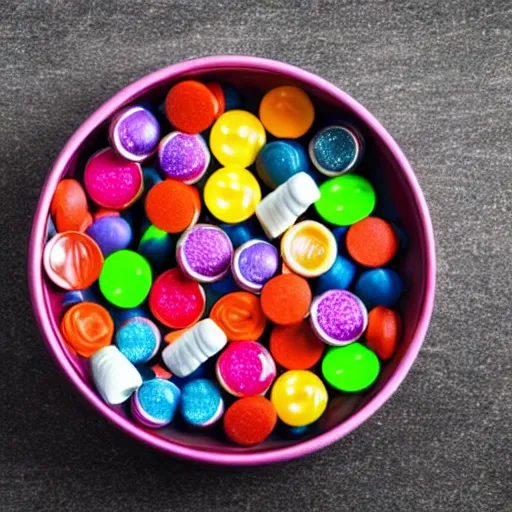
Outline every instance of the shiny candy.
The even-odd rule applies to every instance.
[[[111,305],[107,305],[109,312],[113,319],[116,328],[118,328],[121,324],[130,319],[136,317],[141,317],[145,318],[148,316],[142,308],[138,307],[126,309],[119,308]]]
[[[328,180],[320,185],[320,199],[315,202],[315,207],[319,216],[329,223],[339,226],[347,226],[355,223],[370,215],[375,206],[376,200],[376,194],[370,182],[361,176],[350,174],[346,174]]]
[[[266,135],[264,127],[258,118],[249,112],[240,110],[232,110],[225,113],[218,118],[212,128],[210,135],[210,147],[213,154],[222,165],[229,167],[245,168],[253,164],[256,159],[258,153],[265,144],[266,140]]]
[[[212,93],[216,99],[216,103],[215,118],[217,118],[224,113],[225,109],[225,101],[224,90],[219,82],[210,82],[205,85]]]
[[[116,251],[128,248],[132,241],[132,230],[130,225],[125,219],[120,216],[105,216],[96,220],[85,232],[97,243],[105,257]]]
[[[253,217],[247,220],[247,221],[234,224],[229,224],[223,223],[218,226],[227,234],[231,241],[235,249],[244,243],[256,238],[257,227]]]
[[[143,190],[143,177],[140,164],[122,158],[111,149],[107,148],[95,153],[87,162],[84,173],[84,180],[85,188],[91,200],[100,206],[117,210],[121,210],[129,207],[139,198]]]
[[[101,250],[94,240],[85,234],[73,231],[67,231],[56,235],[48,241],[45,247],[43,257],[43,264],[47,275],[56,285],[66,290],[79,290],[87,288],[95,282],[100,275],[103,264],[103,256]]]
[[[143,185],[144,189],[143,192],[143,196],[145,196],[153,186],[162,181],[160,175],[156,169],[152,167],[142,167],[143,177]]]
[[[174,262],[174,258],[177,239],[177,235],[172,235],[162,230],[151,224],[144,230],[138,246],[137,252],[146,258],[151,265],[156,269],[160,269],[167,265]]]
[[[267,349],[260,344],[254,341],[240,341],[230,343],[217,360],[216,369],[217,378],[222,387],[231,394],[238,397],[258,395],[265,395],[276,375],[276,367],[273,359]]]
[[[379,374],[380,368],[380,364],[376,355],[370,350],[359,343],[353,343],[346,346],[334,348],[328,351],[322,362],[322,373],[325,380],[333,387],[344,392],[358,392],[370,386],[375,381]]]
[[[387,307],[393,307],[397,302],[404,290],[404,285],[402,280],[398,273],[390,269],[382,268],[378,269],[373,269],[362,273],[356,281],[354,288],[355,293],[359,296],[369,310],[379,305]]]
[[[74,179],[63,179],[58,184],[52,199],[50,210],[54,223],[55,227],[58,232],[71,231],[85,231],[92,222],[92,217],[89,211],[86,194],[80,183]]]
[[[391,358],[396,350],[401,334],[401,320],[398,313],[388,308],[381,306],[377,306],[368,313],[368,326],[365,335],[368,347],[372,350],[383,360],[387,360]]]
[[[274,276],[278,269],[279,261],[279,255],[277,249],[269,243],[261,240],[252,240],[240,246],[234,253],[232,264],[232,273],[237,284],[242,288],[250,292],[258,293],[266,282]]]
[[[211,381],[207,379],[195,379],[184,384],[181,389],[181,397],[179,407],[180,414],[187,424],[197,427],[207,427],[217,422],[222,416],[224,412],[224,403],[220,393],[216,385]]]
[[[318,277],[315,284],[315,294],[319,295],[331,289],[348,289],[354,279],[356,273],[357,267],[348,259],[338,255],[336,258],[334,263],[330,270]]]
[[[304,277],[310,278],[320,276],[329,270],[333,265],[337,256],[337,246],[335,238],[328,228],[315,221],[307,220],[298,223],[287,230],[284,235],[281,241],[281,253],[286,264],[292,271]]]
[[[117,330],[115,337],[115,342],[121,352],[135,365],[147,362],[156,355],[160,346],[161,336],[159,329],[151,320],[143,317],[134,317],[124,322]]]
[[[362,301],[355,295],[345,290],[332,289],[321,295],[314,298],[311,305],[310,316],[310,322],[314,331],[325,343],[336,346],[351,343],[355,341],[361,337],[365,330],[367,325],[367,311]]]
[[[202,283],[206,283],[218,281],[225,277],[228,274],[233,253],[233,246],[228,236],[217,226],[206,224],[198,224],[185,232],[180,238],[177,244],[176,258],[179,266],[184,274],[190,278]]]
[[[150,157],[156,148],[160,137],[160,127],[158,122],[154,115],[148,110],[141,106],[131,106],[123,109],[114,116],[109,127],[109,137],[112,148],[121,156],[126,159],[136,162],[141,162]]]
[[[62,298],[61,303],[62,307],[65,309],[76,304],[83,302],[98,302],[94,291],[92,287],[81,290],[74,290],[65,292]]]
[[[106,258],[99,280],[99,286],[102,293],[106,299],[114,305],[123,308],[133,308],[141,304],[147,296],[151,287],[152,279],[152,273],[150,265],[144,257],[133,251],[127,250],[122,250],[113,253]]]
[[[130,403],[132,416],[139,423],[144,426],[151,428],[160,428],[170,423],[174,417],[180,400],[181,392],[177,386],[171,382],[164,379],[156,378],[144,382],[136,391],[133,395]]]
[[[253,215],[257,206],[261,199],[261,190],[258,182],[252,173],[245,169],[240,167],[226,167],[218,170],[209,177],[204,188],[204,201],[209,211],[218,219],[223,222],[230,223],[236,223],[244,221]]]
[[[160,167],[167,177],[181,181],[187,184],[193,184],[200,180],[208,168],[210,161],[210,153],[206,144],[201,135],[196,134],[192,135],[179,132],[172,132],[161,140],[158,149],[158,156]]]
[[[276,380],[272,388],[271,395],[271,401],[275,408],[279,419],[289,426],[296,427],[308,425],[314,422],[322,415],[326,408],[328,400],[328,396],[326,388],[320,378],[310,371],[302,370],[292,370],[284,373]]]

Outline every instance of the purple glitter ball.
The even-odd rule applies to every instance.
[[[207,146],[202,137],[196,134],[192,135],[179,132],[173,132],[162,139],[159,145],[158,152],[158,156],[161,169],[167,176],[188,184],[196,183],[205,174],[210,162],[210,154]]]
[[[198,224],[185,232],[177,243],[177,261],[182,271],[190,278],[202,283],[209,283],[218,281],[225,277],[228,273],[233,253],[233,246],[227,234],[221,229],[216,226],[205,224]]]
[[[128,248],[132,241],[132,230],[130,224],[123,218],[119,216],[106,216],[98,219],[86,230],[86,234],[96,241],[102,252],[104,257],[116,251]]]
[[[113,148],[123,157],[131,161],[140,162],[148,158],[153,153],[157,146],[160,138],[160,127],[158,122],[154,115],[149,111],[139,106],[135,106],[126,108],[117,114],[112,120],[109,131],[109,137]]]
[[[328,291],[314,299],[311,306],[311,312],[310,319],[311,325],[316,334],[326,343],[336,346],[343,345],[354,342],[361,337],[367,326],[367,312],[366,308],[360,299],[353,294],[345,290],[334,289]]]
[[[232,265],[232,273],[239,287],[251,292],[259,292],[265,283],[274,276],[278,269],[279,259],[279,255],[277,249],[268,242],[259,240],[252,240],[241,245],[235,252]]]

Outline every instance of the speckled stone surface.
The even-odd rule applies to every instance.
[[[0,502],[2,511],[189,511],[385,511],[510,512],[512,505],[512,384],[512,322],[512,275],[508,270],[512,248],[512,220],[510,123],[512,107],[512,12],[509,0],[411,0],[267,1],[248,5],[246,1],[132,0],[104,2],[21,0],[0,3],[0,153],[2,157],[0,217],[2,228],[0,259],[5,278],[0,296],[2,316],[2,356],[0,360]],[[381,120],[407,154],[428,200],[437,236],[438,282],[435,313],[427,340],[412,370],[393,398],[370,420],[339,443],[305,459],[274,467],[218,469],[169,459],[132,441],[97,416],[63,380],[45,349],[31,316],[26,284],[26,252],[31,219],[46,172],[69,136],[94,109],[125,85],[157,68],[192,57],[223,53],[257,55],[283,60],[320,74],[353,95]]]

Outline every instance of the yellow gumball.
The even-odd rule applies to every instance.
[[[328,398],[327,390],[319,377],[310,371],[301,370],[287,371],[277,379],[274,384],[271,393],[271,401],[275,408],[278,416],[285,424],[296,427],[308,425],[318,419],[326,409]]]
[[[244,168],[253,164],[256,159],[258,153],[265,144],[266,140],[266,135],[264,127],[258,118],[249,112],[240,110],[232,110],[223,114],[217,119],[212,128],[210,135],[210,149],[217,160],[224,166],[234,166]]]
[[[261,199],[261,190],[258,182],[252,173],[245,169],[240,167],[224,167],[214,172],[208,179],[204,188],[204,201],[211,214],[221,221],[227,223],[238,223],[247,219],[253,215],[256,207]]]

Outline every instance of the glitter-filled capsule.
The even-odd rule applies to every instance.
[[[204,428],[212,425],[218,421],[222,416],[224,412],[224,402],[216,385],[211,380],[200,378],[202,379],[195,379],[185,383],[181,388],[181,397],[179,405],[180,414],[187,424],[196,427]]]
[[[149,319],[142,317],[135,317],[126,321],[118,327],[115,337],[115,342],[121,352],[135,365],[145,363],[152,359],[157,353],[159,349],[161,341],[161,335],[157,326]]]

